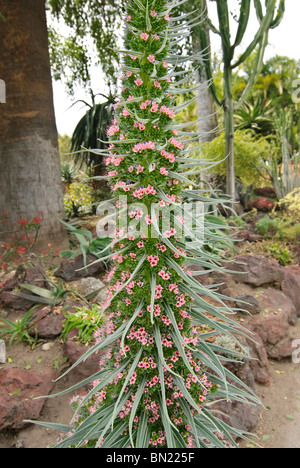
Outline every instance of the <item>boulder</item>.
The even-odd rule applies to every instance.
[[[258,198],[252,201],[252,208],[256,208],[259,211],[264,213],[268,213],[273,211],[276,206],[277,205],[273,202],[267,199],[268,198],[263,198]]]
[[[241,283],[249,284],[255,287],[271,284],[276,282],[281,283],[284,279],[284,274],[283,269],[279,266],[278,262],[270,260],[262,255],[242,255],[235,258],[234,262],[226,267],[231,271],[231,275],[236,282]]]
[[[257,298],[249,294],[245,294],[236,298],[236,307],[241,310],[239,311],[242,313],[253,315],[259,314],[261,310]]]
[[[267,187],[257,188],[254,189],[254,192],[257,196],[266,198],[277,199],[276,191],[275,191],[274,187],[268,186]]]
[[[296,309],[297,316],[300,317],[300,266],[292,266],[290,267],[286,267],[282,270],[284,270],[284,276],[283,280],[281,284],[281,288],[283,292],[293,303]]]
[[[65,352],[71,365],[75,364],[93,345],[86,346],[77,340],[78,335],[76,330],[72,330],[67,336],[66,339],[65,348]],[[99,361],[101,356],[103,355],[104,351],[101,351],[94,353],[87,359],[74,368],[73,372],[77,374],[80,378],[84,379],[91,376],[100,370]]]
[[[28,419],[33,420],[38,419],[45,402],[44,398],[36,400],[34,398],[48,395],[52,390],[54,385],[53,380],[56,376],[54,372],[40,374],[31,370],[13,369],[4,369],[0,371],[0,432],[8,429],[19,430],[25,426],[24,420]]]
[[[75,312],[75,307],[81,307],[87,304],[72,302],[66,302],[63,306],[59,306],[54,308],[47,306],[37,312],[33,313],[32,318],[32,326],[30,330],[30,336],[35,336],[36,332],[39,338],[50,339],[60,336],[63,330],[63,323],[65,319],[65,315],[69,312]]]
[[[235,428],[248,432],[254,429],[257,425],[259,421],[259,405],[251,405],[237,401],[229,402],[217,402],[216,408],[223,412],[217,416],[226,423]],[[251,389],[255,390],[254,376],[249,364],[240,365],[229,364],[225,366],[244,383]]]
[[[293,340],[289,333],[289,323],[282,313],[281,315],[270,315],[261,319],[252,316],[251,321],[248,325],[249,329],[261,338],[267,352],[268,358],[280,360],[291,356],[293,351],[292,344]]]
[[[105,288],[105,284],[100,280],[96,278],[92,277],[86,277],[88,278],[84,278],[80,281],[79,290],[81,294],[81,295],[85,297],[92,294],[94,295],[93,299],[97,302],[102,298],[101,291]]]
[[[93,263],[98,260],[95,256],[88,254],[85,265],[83,255],[78,255],[74,260],[65,259],[62,261],[60,266],[54,275],[61,278],[67,282],[75,281],[79,279],[93,276],[105,272],[105,266],[103,262]]]
[[[250,353],[252,359],[249,363],[251,369],[254,377],[255,381],[262,385],[270,385],[271,379],[271,367],[268,358],[267,352],[263,342],[259,334],[255,333],[251,337],[247,339],[247,343]]]
[[[15,272],[14,276],[10,277],[3,285],[0,295],[0,301],[3,307],[11,308],[15,310],[29,310],[34,304],[34,302],[19,296],[14,290],[24,283],[36,286],[43,288],[47,288],[48,284],[46,280],[46,275],[43,269],[37,266],[30,268],[21,267]],[[26,293],[32,295],[29,293],[24,290],[22,293]]]

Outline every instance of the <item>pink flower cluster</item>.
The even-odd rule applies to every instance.
[[[172,119],[176,117],[176,115],[174,111],[170,109],[166,106],[165,105],[160,108],[160,110],[161,112],[167,115]]]
[[[150,263],[151,267],[153,267],[157,266],[157,265],[159,262],[159,258],[160,257],[156,256],[151,255],[150,257],[149,255],[147,259]]]
[[[161,270],[158,274],[162,279],[166,280],[166,281],[170,279],[170,274],[164,270]]]
[[[143,346],[148,346],[154,342],[154,339],[147,334],[144,327],[142,327],[136,330],[133,328],[131,329],[129,335],[126,337],[131,340],[137,339]]]
[[[144,110],[147,109],[148,106],[151,105],[151,100],[147,100],[140,105],[140,109]]]
[[[115,166],[119,166],[124,159],[124,157],[121,157],[113,156],[105,159],[104,161],[106,165],[110,165],[110,164]]]
[[[150,185],[149,184],[147,188],[142,188],[138,189],[133,192],[133,195],[135,198],[142,199],[144,195],[154,195],[156,194],[156,190]]]
[[[144,143],[140,143],[134,146],[133,151],[133,152],[138,153],[148,149],[151,150],[155,150],[155,143],[152,141]]]
[[[174,138],[170,138],[169,143],[173,146],[181,150],[182,150],[184,146],[183,143],[178,141]]]
[[[175,161],[175,155],[172,153],[168,153],[167,151],[163,150],[161,151],[161,155],[165,157],[165,158],[169,160],[170,163],[174,163]]]
[[[169,172],[168,171],[165,167],[162,167],[160,170],[161,175],[163,175],[168,176]]]
[[[120,129],[118,125],[112,125],[108,128],[107,133],[108,136],[113,136],[120,131]]]
[[[145,130],[146,127],[143,123],[137,122],[134,123],[134,128],[138,128],[142,131]]]

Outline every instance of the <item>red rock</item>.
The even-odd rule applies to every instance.
[[[282,282],[285,276],[283,270],[276,261],[272,261],[261,255],[242,255],[235,258],[234,262],[227,266],[227,269],[231,271],[231,275],[236,282],[249,284],[255,287],[259,287],[263,285],[271,284],[277,282]]]
[[[77,362],[89,349],[92,345],[88,347],[76,340],[77,332],[78,331],[74,330],[67,335],[65,347],[65,351],[71,365]],[[100,370],[99,361],[103,351],[101,351],[93,354],[87,359],[74,368],[73,372],[83,379],[91,376]]]
[[[282,270],[284,270],[284,278],[281,284],[281,288],[284,293],[293,303],[296,309],[297,316],[300,317],[300,266],[292,266],[290,267],[286,267]]]
[[[258,211],[266,213],[271,212],[272,212],[276,205],[275,203],[271,201],[266,198],[256,198],[252,203],[252,207],[257,209]]]
[[[53,380],[56,377],[54,372],[43,374],[39,374],[31,370],[9,369],[0,370],[0,432],[9,429],[18,430],[23,428],[26,424],[24,419],[37,420],[44,405],[45,399],[34,400],[34,398],[46,395],[50,393],[54,385]]]

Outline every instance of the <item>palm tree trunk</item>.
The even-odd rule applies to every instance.
[[[7,22],[1,24],[0,33],[1,50],[0,55],[0,77],[6,83],[6,104],[0,104],[1,112],[0,141],[0,185],[1,189],[0,212],[9,212],[9,222],[5,227],[5,231],[14,230],[17,222],[20,218],[30,219],[43,211],[44,221],[40,232],[39,243],[43,245],[53,242],[63,244],[66,240],[66,234],[61,224],[55,216],[64,218],[63,200],[57,137],[53,101],[53,95],[48,48],[48,40],[45,7],[45,0],[0,0],[0,10]],[[0,240],[3,241],[9,234],[2,234]]]

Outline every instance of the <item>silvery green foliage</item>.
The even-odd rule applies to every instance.
[[[173,47],[199,20],[189,20],[188,13],[175,18],[172,14],[184,1],[148,0],[133,0],[128,2],[123,57],[122,95],[115,109],[115,118],[108,130],[110,141],[108,148],[102,152],[108,167],[107,173],[118,208],[124,211],[127,207],[119,205],[120,196],[126,196],[127,206],[142,201],[144,212],[132,209],[129,214],[143,218],[156,235],[137,237],[135,231],[128,233],[118,229],[115,237],[102,254],[116,262],[110,276],[109,296],[103,307],[108,317],[105,326],[96,333],[96,343],[75,365],[83,362],[93,353],[103,351],[98,372],[83,382],[62,393],[74,392],[84,384],[92,384],[87,396],[73,397],[75,415],[71,426],[57,428],[68,432],[56,447],[147,448],[162,447],[177,448],[237,446],[234,438],[246,436],[219,419],[213,408],[217,400],[237,401],[256,405],[258,401],[253,392],[223,365],[224,354],[231,351],[214,343],[214,338],[220,335],[236,340],[236,336],[249,334],[230,317],[234,313],[225,303],[225,297],[193,278],[209,271],[224,271],[224,261],[219,254],[230,245],[226,226],[210,213],[210,207],[223,202],[217,196],[208,197],[204,190],[194,187],[188,176],[194,174],[193,167],[199,168],[199,159],[191,160],[189,143],[199,136],[185,131],[188,125],[176,122],[176,95],[192,91],[185,87],[186,75],[182,73],[182,80],[175,82],[177,64],[191,61],[190,57],[178,57],[173,52]],[[153,209],[154,205],[174,207],[190,199],[204,205],[203,231],[205,236],[201,240],[190,231],[186,239],[177,239],[181,220],[173,215],[173,225],[164,233]],[[190,269],[192,265],[200,270],[193,273]],[[192,56],[193,63],[201,56]]]

